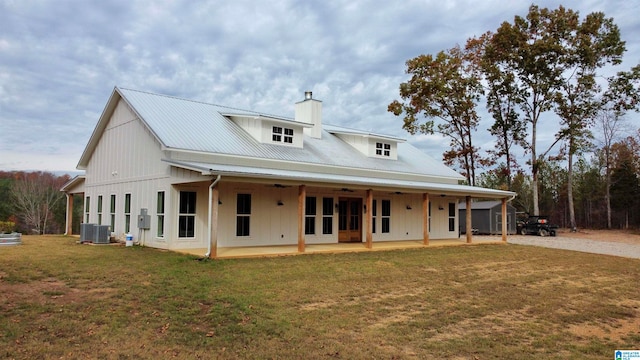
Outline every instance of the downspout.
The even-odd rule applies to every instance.
[[[208,249],[207,253],[203,256],[206,258],[209,258],[211,251],[211,237],[212,233],[211,231],[212,221],[211,216],[212,218],[212,213],[213,189],[221,179],[221,175],[217,175],[217,178],[213,181],[209,187],[208,196],[208,235],[207,239],[208,245],[207,249]]]

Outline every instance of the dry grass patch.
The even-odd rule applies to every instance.
[[[445,358],[454,359],[510,358],[519,359],[607,359],[616,348],[640,348],[640,295],[636,289],[640,279],[640,261],[566,251],[511,245],[433,248],[398,251],[213,261],[200,261],[193,257],[148,248],[77,245],[74,238],[25,236],[23,246],[0,249],[0,358],[159,358],[286,359],[290,358],[399,359]]]

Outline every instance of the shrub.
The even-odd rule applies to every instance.
[[[14,231],[15,231],[16,225],[16,223],[11,221],[0,221],[0,233],[10,233]]]

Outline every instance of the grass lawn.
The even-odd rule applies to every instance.
[[[310,255],[255,259],[200,261],[193,257],[142,247],[77,245],[76,238],[25,236],[21,246],[0,247],[0,358],[32,359],[45,358],[129,358],[314,359],[329,358],[352,359],[613,359],[615,349],[640,349],[640,260],[629,259],[515,245],[485,245],[328,255]]]

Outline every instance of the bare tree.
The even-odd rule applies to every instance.
[[[20,173],[13,185],[11,192],[11,196],[18,214],[22,221],[34,231],[40,234],[45,234],[47,229],[48,222],[52,216],[53,209],[58,202],[62,200],[64,196],[59,190],[63,178],[58,178],[53,174],[44,172]]]

